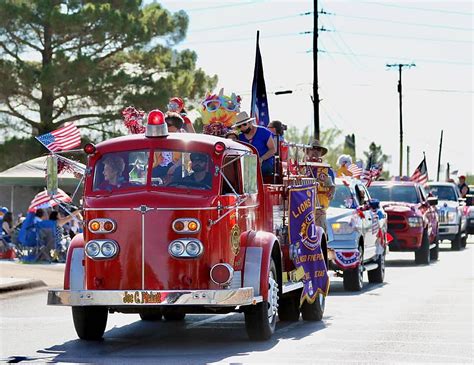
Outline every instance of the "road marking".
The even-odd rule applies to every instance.
[[[192,328],[200,326],[204,324],[205,324],[217,321],[225,318],[226,317],[237,314],[232,312],[233,313],[221,314],[217,315],[213,315],[209,318],[190,324],[185,327],[187,328]]]

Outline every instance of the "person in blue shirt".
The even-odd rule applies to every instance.
[[[234,127],[240,129],[239,140],[248,143],[254,146],[257,150],[259,154],[263,176],[270,176],[274,174],[274,156],[276,152],[275,144],[273,139],[273,135],[267,128],[253,124],[254,118],[249,117],[246,112],[241,112],[237,115]]]

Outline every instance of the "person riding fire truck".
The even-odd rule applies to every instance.
[[[315,212],[320,209],[316,193],[317,183],[315,179],[293,175],[280,176],[276,184],[264,184],[257,150],[251,145],[205,134],[169,133],[161,111],[155,110],[148,113],[145,133],[119,137],[94,145],[88,144],[84,147],[88,160],[84,183],[84,233],[75,237],[69,248],[65,270],[64,288],[48,291],[48,304],[71,306],[75,329],[80,339],[95,340],[102,338],[109,313],[138,313],[142,320],[182,320],[187,313],[244,313],[247,333],[252,340],[267,340],[273,334],[278,315],[280,320],[297,321],[301,313],[304,320],[322,320],[329,283],[326,268],[326,233],[314,223]],[[171,178],[165,179],[153,175],[156,156],[164,156],[178,153],[180,159]],[[109,172],[111,161],[115,161],[116,170]]]

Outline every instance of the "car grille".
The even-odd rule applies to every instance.
[[[439,212],[439,223],[448,223],[448,217],[447,219],[448,213],[448,211],[446,210],[442,210],[440,211]]]
[[[396,215],[389,214],[388,219],[388,229],[391,230],[401,230],[406,228],[407,227],[407,223],[404,216]]]

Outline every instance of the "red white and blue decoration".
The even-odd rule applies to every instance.
[[[42,143],[48,150],[52,152],[56,152],[70,150],[74,148],[79,146],[81,142],[81,137],[79,129],[73,123],[69,123],[64,126],[58,129],[48,133],[35,137],[38,141]]]
[[[355,249],[347,249],[343,250],[336,250],[334,251],[335,257],[335,264],[342,269],[350,269],[358,267],[360,263],[360,254],[359,250]]]

